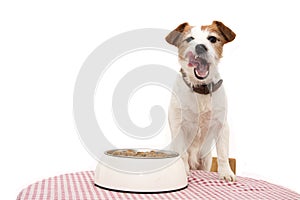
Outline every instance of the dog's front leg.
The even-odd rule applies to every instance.
[[[216,147],[218,159],[218,170],[219,178],[223,180],[234,181],[236,180],[236,178],[230,167],[229,162],[229,128],[227,123],[225,122],[221,130],[220,132],[219,130],[218,136],[216,139]]]
[[[188,160],[189,160],[189,156],[187,152],[183,152],[185,153],[182,153],[181,158],[183,161],[185,167],[186,175],[189,176],[190,174],[190,168]]]

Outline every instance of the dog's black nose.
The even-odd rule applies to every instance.
[[[195,48],[195,50],[198,55],[203,53],[207,52],[207,47],[205,45],[201,44],[197,44]]]

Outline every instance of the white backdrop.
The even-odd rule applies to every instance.
[[[231,157],[237,158],[237,175],[266,180],[290,188],[300,193],[299,174],[300,163],[298,159],[300,132],[299,128],[300,98],[298,94],[299,78],[298,49],[300,45],[299,14],[297,1],[158,1],[133,1],[53,1],[49,2],[35,1],[9,1],[0,3],[0,148],[1,155],[0,176],[1,198],[15,199],[19,191],[29,184],[47,177],[77,171],[95,169],[96,163],[83,147],[76,132],[72,110],[72,98],[75,80],[82,64],[88,55],[100,44],[114,35],[134,29],[143,28],[156,28],[173,29],[180,23],[187,21],[194,25],[209,24],[213,20],[220,20],[237,33],[236,40],[225,47],[221,70],[229,102],[229,122],[231,129]],[[130,116],[141,116],[137,108],[130,108]],[[163,104],[167,101],[167,95],[162,98]],[[138,101],[142,93],[131,101]],[[179,69],[179,65],[173,67]]]

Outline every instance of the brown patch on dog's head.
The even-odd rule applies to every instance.
[[[212,21],[214,22],[210,25],[206,26],[202,26],[201,29],[204,30],[208,30],[210,32],[214,32],[220,36],[223,44],[230,42],[234,40],[236,35],[231,29],[226,26],[221,22],[217,21]]]
[[[219,36],[217,38],[219,42],[217,42],[214,44],[213,45],[218,56],[220,58],[222,57],[223,47],[223,45],[234,40],[236,35],[231,29],[226,26],[221,22],[217,21],[213,21],[211,25],[203,26],[202,25],[201,30],[206,30]]]
[[[166,36],[166,38],[165,38],[168,43],[177,46],[175,47],[179,47],[180,43],[181,43],[185,33],[189,31],[191,28],[191,26],[186,22],[181,24],[180,25]]]

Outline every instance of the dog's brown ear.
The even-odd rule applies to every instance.
[[[234,40],[236,35],[231,29],[226,26],[221,22],[217,21],[213,21],[212,25],[215,25],[217,28],[221,36],[223,37],[225,42],[223,43],[227,43],[230,42]]]
[[[168,43],[176,46],[177,47],[178,47],[181,41],[184,34],[183,33],[188,30],[190,29],[190,27],[188,23],[187,22],[180,24],[180,25],[166,36],[166,38],[165,38]]]

